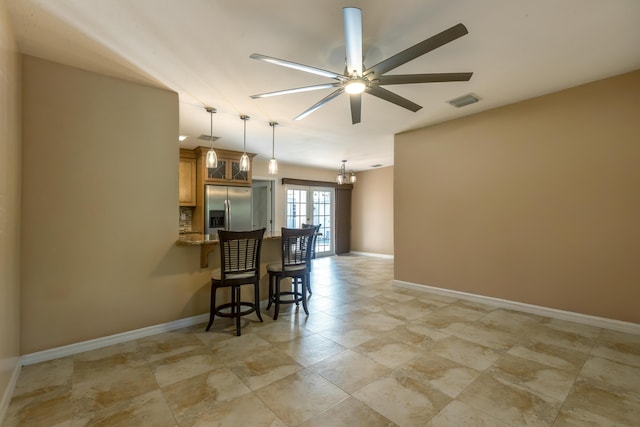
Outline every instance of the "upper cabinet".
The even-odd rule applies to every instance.
[[[191,150],[180,149],[179,172],[179,206],[196,206],[196,176],[197,170],[196,161],[197,161],[195,152]]]
[[[206,154],[209,149],[208,147],[198,147],[194,150],[197,155],[198,166],[202,172],[202,178],[204,183],[219,184],[227,184],[245,186],[251,186],[251,169],[246,172],[240,171],[240,162],[241,152],[215,149],[218,159],[218,165],[214,168],[207,168],[205,164]],[[248,153],[251,160],[251,166],[255,154]]]

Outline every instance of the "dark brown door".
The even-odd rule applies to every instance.
[[[351,228],[351,189],[340,188],[336,188],[335,207],[335,239],[335,254],[342,254],[350,252]]]

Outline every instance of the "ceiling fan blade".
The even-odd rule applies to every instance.
[[[308,109],[294,118],[294,120],[300,120],[304,118],[324,105],[344,92],[344,89],[341,87],[335,91],[330,94]]]
[[[263,98],[274,96],[290,94],[303,92],[324,89],[330,88],[337,87],[341,85],[341,83],[328,83],[324,84],[302,87],[289,89],[271,92],[253,95],[250,96],[252,99]]]
[[[473,73],[471,72],[466,72],[462,73],[441,73],[423,74],[401,75],[396,75],[380,76],[377,80],[377,85],[390,85],[403,84],[424,83],[441,82],[464,81],[469,81]]]
[[[346,77],[340,74],[314,67],[280,59],[259,54],[254,53],[250,55],[250,58],[267,62],[274,64],[322,76],[336,79],[341,81],[346,80]]]
[[[422,108],[420,105],[416,104],[411,101],[392,92],[380,87],[372,85],[367,89],[367,93],[407,109],[414,112],[418,111]]]
[[[354,71],[359,77],[362,76],[362,64],[363,60],[362,51],[362,11],[358,8],[347,7],[343,9],[344,28],[345,34],[346,60],[347,74],[351,75]]]
[[[361,119],[361,102],[362,94],[360,93],[358,94],[350,94],[350,103],[352,120],[352,124],[360,123]]]
[[[464,25],[460,23],[444,31],[398,53],[367,69],[364,73],[366,75],[373,73],[375,76],[379,76],[412,60],[452,41],[469,33]]]

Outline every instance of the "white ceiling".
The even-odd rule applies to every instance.
[[[243,124],[239,117],[242,113],[252,117],[247,124],[247,150],[270,159],[272,134],[268,121],[280,122],[275,132],[276,157],[285,162],[335,169],[344,158],[349,169],[364,170],[375,164],[393,165],[393,135],[640,68],[640,0],[393,0],[269,0],[6,0],[21,52],[76,67],[178,92],[180,104],[180,133],[190,136],[183,146],[209,145],[196,137],[210,132],[210,117],[203,106],[217,107],[213,122],[216,147],[242,150]],[[252,100],[249,95],[326,82],[330,79],[250,59],[250,53],[259,53],[342,73],[345,59],[342,8],[349,6],[362,8],[365,65],[370,66],[460,22],[468,28],[469,34],[402,66],[390,74],[474,72],[470,82],[417,84],[385,87],[423,106],[416,114],[370,95],[363,95],[361,124],[352,125],[347,94],[342,95],[299,122],[292,119],[332,91],[331,89]],[[456,110],[446,101],[471,92],[482,98],[479,103]]]

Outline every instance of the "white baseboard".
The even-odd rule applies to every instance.
[[[28,354],[22,356],[14,371],[11,382],[0,403],[0,421],[9,402],[4,400],[10,399],[20,371],[20,367],[55,359],[128,341],[202,323],[208,321],[209,313],[200,315],[135,330],[68,345]],[[534,314],[629,333],[640,335],[640,324],[599,317],[518,302],[442,288],[397,280],[393,280],[392,285],[401,288],[409,289],[451,297]],[[354,253],[358,254],[367,255],[362,253]]]
[[[158,334],[208,321],[209,313],[200,315],[143,328],[103,337],[59,347],[28,354],[22,356],[21,361],[22,366],[25,366],[96,349],[115,344],[129,341],[140,338]]]
[[[367,256],[383,258],[388,259],[394,259],[394,255],[384,254],[365,252],[351,251],[350,254],[356,255]]]
[[[393,286],[425,292],[481,303],[493,306],[515,310],[534,314],[588,325],[633,334],[640,335],[640,324],[616,320],[556,309],[486,296],[431,286],[418,284],[396,280],[392,281]]]
[[[0,401],[0,425],[3,425],[4,419],[5,419],[9,404],[13,395],[14,390],[21,370],[21,359],[18,357],[15,358],[15,365],[13,369],[12,375],[6,388],[3,393],[2,398]]]

